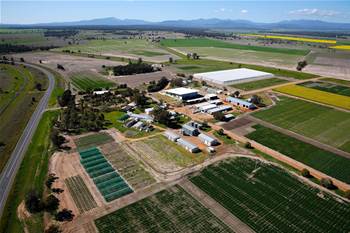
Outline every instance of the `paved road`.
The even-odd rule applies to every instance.
[[[26,127],[23,132],[5,167],[1,174],[0,179],[0,216],[1,216],[6,203],[7,198],[12,186],[13,182],[23,158],[26,151],[39,122],[44,111],[47,106],[50,96],[54,88],[55,80],[53,74],[42,68],[35,66],[36,65],[24,64],[37,69],[41,71],[46,74],[49,80],[49,84],[45,94],[41,99],[33,114],[28,122]]]

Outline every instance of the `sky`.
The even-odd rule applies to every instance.
[[[156,1],[142,0],[106,0],[102,1],[90,0],[54,0],[42,0],[36,1],[24,0],[20,1],[14,0],[0,0],[1,7],[0,16],[1,23],[6,24],[25,24],[55,22],[63,22],[85,20],[98,18],[113,17],[124,19],[139,19],[156,22],[166,20],[208,18],[235,19],[241,19],[259,22],[276,22],[284,20],[303,19],[323,20],[324,21],[350,23],[350,0],[336,1],[319,1],[313,0],[303,1],[299,0],[289,1],[275,0],[271,1],[253,0],[238,1],[234,0],[209,0],[205,1],[197,0],[160,0]]]

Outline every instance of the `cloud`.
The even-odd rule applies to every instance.
[[[248,13],[248,10],[244,9],[240,11],[241,14],[245,14]]]
[[[294,10],[289,12],[289,14],[294,15],[310,16],[314,16],[329,17],[335,16],[340,14],[339,12],[331,10],[322,10],[314,8],[312,9],[306,8],[304,9]]]
[[[221,9],[217,9],[213,11],[218,13],[219,12],[223,13],[221,12],[232,12],[232,10],[231,9],[223,8],[219,8]]]

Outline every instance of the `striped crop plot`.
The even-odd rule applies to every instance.
[[[257,232],[312,232],[316,233],[337,232],[349,232],[350,206],[349,202],[342,200],[330,194],[303,183],[291,174],[279,167],[257,160],[246,158],[237,158],[223,161],[218,164],[207,167],[198,175],[191,178],[191,181],[233,214],[240,219]]]
[[[97,148],[92,148],[80,152],[80,161],[83,166],[90,177],[93,181],[100,192],[106,201],[109,202],[119,198],[132,192],[133,191],[127,183],[109,163]]]
[[[109,88],[115,86],[115,83],[108,80],[95,74],[85,73],[75,73],[69,78],[71,79],[74,86],[84,91],[93,90],[96,88]]]
[[[200,203],[180,187],[178,185],[157,193],[149,197],[95,220],[95,224],[100,233],[105,233],[122,232],[126,233],[147,232],[176,232],[181,233],[185,232],[200,233],[204,232],[209,233],[213,232],[217,233],[232,232],[232,230]]]
[[[131,157],[131,151],[124,145],[120,143],[109,143],[100,147],[102,151],[105,156],[118,171],[128,182],[134,190],[137,189],[143,188],[155,182],[154,178],[148,173],[138,161]]]
[[[329,107],[323,106],[303,100],[285,97],[279,97],[280,101],[278,101],[276,105],[268,109],[254,113],[253,116],[273,124],[282,128],[284,128],[294,132],[314,139],[326,144],[336,147],[345,151],[350,152],[350,136],[348,132],[350,132],[350,113],[345,112],[333,109]]]
[[[348,96],[350,97],[350,87],[348,86],[340,85],[333,83],[325,82],[321,82],[317,81],[319,82],[306,82],[298,85],[318,90],[332,93],[341,95]]]
[[[65,184],[67,185],[69,192],[71,195],[74,201],[80,212],[81,213],[92,209],[98,206],[82,178],[78,175],[79,176],[68,177],[70,178],[65,179]]]
[[[78,150],[83,150],[101,145],[109,142],[113,141],[113,139],[109,134],[105,133],[95,133],[93,134],[81,137],[76,139],[75,142],[78,148]]]
[[[311,38],[303,37],[282,36],[278,35],[268,35],[250,34],[243,34],[243,36],[254,37],[262,38],[267,39],[272,39],[285,40],[302,42],[317,43],[332,44],[336,44],[337,42],[336,40],[324,39]],[[333,48],[332,46],[331,48]]]
[[[260,125],[252,126],[256,130],[246,135],[246,137],[277,151],[300,162],[316,169],[326,174],[344,182],[350,184],[350,159],[346,158],[325,150],[319,148],[271,129]]]
[[[328,92],[318,90],[301,86],[299,85],[289,85],[280,87],[273,89],[279,92],[298,97],[317,102],[332,106],[333,106],[345,109],[350,110],[350,97],[348,96],[344,96]]]

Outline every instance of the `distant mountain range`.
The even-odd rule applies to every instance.
[[[158,22],[152,22],[134,19],[120,19],[112,17],[102,18],[69,22],[60,22],[19,25],[6,25],[2,24],[1,26],[27,26],[31,27],[35,26],[42,27],[86,26],[133,26],[164,27],[189,28],[231,29],[248,29],[271,30],[313,30],[341,31],[350,30],[350,23],[342,23],[328,22],[317,20],[294,20],[282,21],[275,23],[261,23],[244,20],[216,19],[218,18],[205,19],[183,20],[170,20]]]

